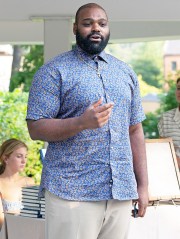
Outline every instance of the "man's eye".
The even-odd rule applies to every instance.
[[[84,23],[83,26],[88,27],[92,24],[89,23]]]
[[[104,23],[101,23],[99,25],[102,27],[104,27],[108,24]]]

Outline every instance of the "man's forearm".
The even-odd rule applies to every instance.
[[[83,130],[83,128],[79,119],[79,117],[73,117],[75,118],[61,119],[40,119],[36,121],[34,120],[28,120],[27,122],[29,133],[32,139],[35,140],[40,140],[49,142],[53,141],[57,141],[64,140],[73,136]]]
[[[58,141],[65,140],[75,135],[85,129],[95,129],[101,127],[108,122],[114,104],[112,102],[101,105],[102,103],[102,98],[99,99],[99,100],[93,103],[87,108],[83,114],[78,117],[69,118],[65,119],[40,119],[36,121],[34,120],[27,120],[28,129],[30,135],[33,140],[40,140],[49,142],[54,141]]]
[[[137,183],[138,199],[138,206],[139,210],[138,212],[138,216],[142,217],[145,215],[147,206],[148,206],[148,180],[147,165],[146,154],[144,136],[142,126],[141,124],[136,124],[138,125],[132,126],[130,128],[130,132],[129,130],[130,135],[131,147],[132,147],[133,159],[134,170],[136,178]]]
[[[137,125],[132,127],[130,131],[130,137],[131,145],[133,156],[133,160],[134,170],[138,186],[138,187],[142,187],[147,188],[148,186],[147,166],[146,154],[144,136],[142,126],[143,125],[139,124]]]

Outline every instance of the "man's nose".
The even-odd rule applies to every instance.
[[[101,31],[100,30],[100,27],[98,23],[94,23],[92,26],[92,31],[97,32]]]

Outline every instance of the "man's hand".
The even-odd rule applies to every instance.
[[[144,217],[144,215],[145,215],[148,204],[148,194],[147,189],[138,189],[138,192],[139,198],[137,202],[138,202],[138,216],[140,217]]]
[[[102,98],[97,101],[91,104],[80,117],[81,124],[82,124],[84,129],[94,129],[99,128],[106,124],[108,121],[110,117],[114,103],[107,103],[102,105]]]

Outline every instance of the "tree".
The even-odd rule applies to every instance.
[[[29,149],[28,154],[28,159],[24,174],[28,176],[32,176],[36,182],[40,182],[40,180],[42,165],[40,159],[39,149],[43,148],[43,142],[39,141],[32,141],[29,136],[25,119],[26,115],[27,105],[28,93],[24,92],[20,89],[16,89],[12,92],[0,92],[0,144],[6,140],[10,138],[15,138],[19,139],[23,141],[27,144]]]
[[[141,75],[143,80],[144,81],[149,85],[151,85],[157,87],[161,87],[162,85],[163,73],[162,75],[163,69],[163,50],[164,42],[162,41],[154,41],[152,42],[141,42],[137,43],[115,44],[108,44],[106,51],[121,60],[126,62],[127,63],[132,66],[137,75]]]
[[[160,113],[165,112],[171,109],[176,108],[178,104],[175,96],[176,84],[177,83],[173,80],[168,80],[169,89],[168,92],[164,92],[160,97],[161,102],[159,111]]]
[[[140,88],[141,97],[142,97],[148,94],[154,92],[152,93],[159,94],[163,91],[162,90],[150,85],[149,85],[144,81],[143,80],[141,75],[138,75],[138,79]]]
[[[159,138],[159,135],[157,126],[159,118],[159,116],[156,111],[156,113],[148,113],[146,114],[146,118],[142,123],[143,128],[144,132],[145,138],[151,138],[149,139],[155,138]]]
[[[10,83],[10,88],[8,89],[12,92],[15,88],[22,87],[24,92],[29,92],[30,87],[32,82],[33,77],[35,73],[43,63],[44,62],[43,53],[43,46],[41,45],[32,45],[28,46],[21,46],[21,47],[23,50],[24,54],[22,55],[21,56],[21,60],[22,64],[20,68],[18,70],[17,68],[12,71],[13,74],[12,75]]]
[[[14,45],[13,48],[13,59],[12,64],[11,77],[12,80],[13,78],[14,74],[15,74],[20,70],[21,64],[21,59],[23,54],[23,50],[22,46],[18,45]],[[9,87],[9,91],[13,91],[15,87],[14,82],[15,81],[11,80],[10,83]]]
[[[164,92],[160,94],[159,93],[160,103],[160,108],[155,112],[146,114],[146,120],[142,121],[144,122],[142,123],[146,139],[147,138],[158,138],[159,136],[157,125],[161,115],[162,115],[162,113],[177,107],[178,104],[176,100],[175,94],[176,84],[174,80],[168,80],[169,87],[169,91],[168,92]]]
[[[143,79],[147,84],[152,86],[159,87],[161,86],[160,81],[158,79],[160,74],[161,74],[160,70],[155,64],[152,60],[148,59],[142,59],[138,58],[140,59],[135,59],[131,61],[131,64],[133,68],[136,73],[136,74],[141,75]]]
[[[135,71],[137,75],[142,75],[143,80],[148,84],[156,87],[160,87],[162,86],[162,82],[163,76],[162,77],[163,67],[163,48],[164,42],[144,42],[139,44],[139,45],[133,52],[132,59],[131,57],[130,63]]]

